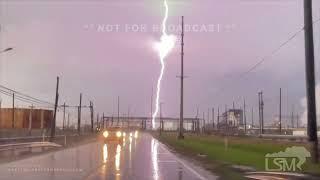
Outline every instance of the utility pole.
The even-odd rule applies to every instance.
[[[217,117],[217,129],[219,129],[220,125],[219,123],[220,119],[219,120],[220,117],[219,106],[217,111],[219,112],[217,112],[218,116]]]
[[[113,126],[114,120],[114,116],[112,114],[111,121],[111,126]],[[108,124],[109,126],[109,123]]]
[[[90,101],[90,111],[91,115],[90,113],[91,117],[91,131],[93,134],[94,130],[93,127],[94,129],[93,124],[94,113],[93,108],[93,103],[94,102]]]
[[[198,134],[200,131],[200,124],[199,120],[200,122],[199,117],[199,107],[197,107],[197,112],[196,116],[197,120],[196,125],[196,130]]]
[[[96,126],[98,132],[99,127],[100,129],[99,124],[99,113],[97,113]]]
[[[228,108],[226,104],[225,106],[225,110],[226,124],[227,125],[226,128],[230,127],[229,126],[229,122],[228,115]],[[222,113],[222,115],[223,115],[223,114]]]
[[[77,127],[78,135],[80,135],[80,130],[81,132],[80,128],[81,120],[81,115],[82,101],[82,93],[80,93],[80,100],[78,110],[78,126]]]
[[[55,137],[55,133],[56,121],[56,115],[58,103],[59,95],[59,77],[57,77],[56,88],[56,93],[55,102],[54,111],[53,118],[51,122],[51,135],[50,140],[52,143]]]
[[[180,79],[181,83],[180,92],[180,121],[179,132],[178,139],[182,139],[184,138],[183,131],[183,91],[184,93],[183,89],[184,71],[184,16],[182,16],[182,22],[181,26],[182,30],[181,33],[181,74]]]
[[[260,129],[260,133],[263,134],[264,132],[264,117],[263,113],[264,109],[263,94],[262,90],[260,93],[259,91],[259,113]]]
[[[282,90],[280,87],[280,96],[279,111],[279,126],[280,136],[282,133]]]
[[[150,117],[151,122],[150,120],[151,124],[151,130],[153,126],[154,126],[152,121],[153,115],[153,88],[152,86],[151,100],[151,105],[150,103],[151,111],[151,117],[150,115],[151,119]],[[147,123],[145,120],[145,128],[146,130]]]
[[[236,126],[236,122],[235,118],[231,118],[234,120],[230,123],[232,123],[232,127],[235,127]],[[232,103],[232,108],[234,113],[235,112],[234,109],[236,108],[234,104],[234,100]],[[241,107],[240,108],[241,110]]]
[[[129,123],[130,119],[130,106],[128,106],[128,110],[127,115],[128,116],[127,123],[128,127],[130,127],[130,121]],[[143,120],[142,122],[142,128],[144,128],[144,126],[145,122]]]
[[[262,121],[261,118],[262,120],[261,116],[262,117],[261,113],[262,115],[261,111],[262,113],[261,108],[261,92],[258,93],[259,102],[258,107],[259,105],[259,122],[260,136],[263,132],[262,131]]]
[[[118,95],[117,104],[117,126],[119,126],[120,116],[120,98]]]
[[[29,135],[31,136],[32,131],[31,133],[32,129],[32,125],[33,117],[32,115],[33,111],[32,113],[34,106],[32,105],[30,106],[29,117]]]
[[[262,134],[264,134],[264,104],[263,97],[263,93],[261,90],[261,119],[262,125],[261,123],[262,127],[261,126],[262,129]]]
[[[312,1],[310,0],[304,0],[304,21],[305,27],[304,25],[305,35],[305,47],[306,81],[307,103],[307,110],[308,124],[307,122],[308,130],[308,135],[309,141],[312,145],[312,153],[313,161],[316,163],[320,162],[319,161],[318,141],[317,130],[316,108],[315,85],[314,54],[313,31],[312,8]]]
[[[103,115],[101,119],[102,119],[102,128],[104,131],[105,126],[104,117],[104,112]],[[112,123],[113,126],[113,118],[111,123]]]
[[[101,119],[103,120],[101,120],[103,124],[103,128],[106,127],[112,126],[111,127],[113,126],[113,115],[111,118],[107,118],[107,120],[105,120],[104,116],[105,118],[104,113]],[[110,122],[111,120],[111,124]]]
[[[160,120],[159,127],[159,132],[161,136],[162,132],[162,104],[164,103],[160,102],[159,106],[160,105],[159,109],[160,111],[159,115],[160,114],[159,116],[161,117],[159,118]]]
[[[66,129],[65,128],[65,112],[66,108],[66,104],[64,101],[63,108],[63,123],[62,130]]]
[[[244,127],[245,135],[247,131],[246,126],[246,107],[245,98],[244,101],[244,106],[243,110],[244,120]]]
[[[209,125],[210,123],[210,109],[208,107],[207,118]]]
[[[205,126],[206,122],[205,117],[205,112],[203,110],[203,124],[202,128],[203,130],[203,134],[205,131]]]
[[[292,106],[291,119],[291,127],[294,128],[294,105]]]
[[[68,113],[67,125],[67,129],[69,129],[69,123],[70,117],[70,113]]]
[[[15,127],[15,93],[13,93],[13,97],[12,110],[12,129],[16,128]]]
[[[252,127],[253,129],[254,125],[254,117],[253,106],[251,109],[251,119],[252,123],[251,121]]]
[[[215,127],[215,121],[214,108],[212,108],[212,118],[213,126],[213,130]]]

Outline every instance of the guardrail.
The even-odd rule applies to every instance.
[[[50,140],[50,136],[46,136],[42,135],[44,136],[32,136],[18,137],[2,138],[0,138],[0,144],[4,144],[14,142],[29,142],[40,141],[45,142],[43,141],[48,141],[49,138]],[[59,138],[63,138],[64,139],[64,143],[66,146],[66,143],[67,137],[71,137],[80,136],[77,134],[73,134],[69,135],[57,135],[56,134],[55,139]]]
[[[303,135],[276,135],[266,134],[262,134],[256,137],[267,139],[275,140],[290,141],[300,143],[304,143],[308,142],[308,137]],[[319,148],[319,153],[320,151],[320,144],[318,144]],[[319,135],[318,137],[320,137]]]
[[[293,139],[291,140],[298,139],[306,139],[304,140],[308,139],[308,137],[303,135],[280,135],[266,134],[263,134],[259,135],[259,137],[266,138],[271,138],[286,139]]]
[[[18,140],[22,140],[37,139],[41,139],[50,138],[50,136],[27,136],[23,137],[16,137],[4,138],[0,138],[0,142],[13,141]],[[54,137],[63,137],[67,135],[65,135],[57,135]]]
[[[43,135],[41,136],[32,136],[16,137],[0,138],[0,145],[10,144],[17,143],[23,143],[34,142],[38,142],[43,141],[41,142],[46,142],[50,140],[51,136]],[[71,142],[78,139],[79,138],[85,137],[88,135],[92,135],[92,133],[82,133],[81,135],[75,134],[56,135],[53,142],[66,146],[67,146],[67,139],[69,143],[70,142]]]
[[[0,152],[3,151],[13,150],[29,148],[36,148],[41,147],[39,148],[50,147],[63,147],[60,145],[55,143],[49,142],[30,142],[26,143],[22,143],[6,144],[0,145]]]
[[[314,180],[319,178],[308,174],[303,174],[291,172],[269,172],[265,171],[267,172],[248,172],[244,174],[246,174],[245,177],[249,179],[258,179],[262,180],[277,179],[295,179],[310,180]]]

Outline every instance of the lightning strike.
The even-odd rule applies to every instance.
[[[160,39],[160,42],[156,42],[154,46],[159,55],[161,66],[160,76],[159,77],[157,83],[156,100],[155,105],[156,107],[154,112],[152,116],[152,129],[155,129],[155,119],[158,113],[159,109],[159,103],[161,87],[161,83],[163,76],[165,68],[165,58],[174,47],[176,39],[177,38],[173,35],[168,35],[166,31],[166,25],[168,17],[169,8],[168,5],[167,0],[164,0],[165,11],[165,15],[163,20],[162,23],[162,35]]]

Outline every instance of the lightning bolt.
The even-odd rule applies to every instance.
[[[156,100],[155,105],[156,107],[154,112],[152,116],[152,129],[155,129],[155,119],[158,113],[159,109],[159,103],[161,87],[161,83],[163,76],[165,68],[165,58],[174,47],[176,39],[177,38],[173,35],[168,35],[166,31],[166,25],[168,17],[169,8],[168,5],[167,0],[164,0],[165,14],[164,18],[162,22],[162,35],[160,39],[160,42],[156,42],[154,46],[157,51],[159,55],[161,67],[161,69],[159,77],[157,83]]]

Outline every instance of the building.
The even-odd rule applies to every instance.
[[[15,108],[14,111],[14,117],[13,114],[13,109],[11,108],[1,108],[0,111],[0,128],[3,129],[13,129],[11,128],[18,129],[43,129],[50,128],[51,122],[53,118],[53,112],[52,110],[40,109],[33,109]]]
[[[243,120],[243,110],[241,109],[230,109],[228,110],[222,114],[221,119],[219,123],[220,128],[221,127],[225,126],[232,127],[239,127],[244,125]]]

